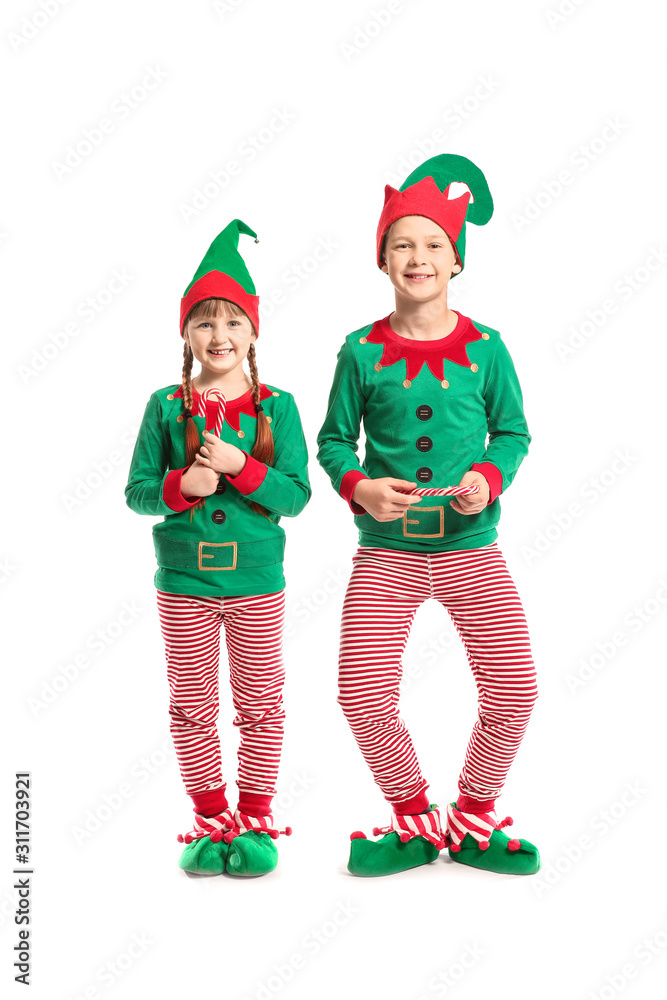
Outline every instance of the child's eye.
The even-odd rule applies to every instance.
[[[228,323],[228,325],[233,325],[237,326],[240,325],[239,321],[237,320],[230,320]]]

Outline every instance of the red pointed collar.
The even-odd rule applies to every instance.
[[[257,414],[251,389],[244,394],[234,399],[226,400],[225,421],[235,432],[240,430],[239,417],[241,413],[256,418]],[[218,405],[217,400],[207,400],[205,429],[210,430],[215,426]],[[192,388],[193,398],[193,413],[199,416],[200,402],[200,395],[193,384]],[[274,393],[264,384],[260,383],[260,402],[272,395]],[[173,394],[174,398],[183,398],[182,385]]]
[[[365,338],[367,342],[382,344],[384,349],[380,362],[382,366],[389,366],[403,359],[406,361],[407,372],[406,376],[407,380],[413,380],[419,373],[425,362],[432,373],[439,381],[444,380],[443,360],[446,359],[462,366],[470,367],[470,360],[466,351],[467,344],[482,339],[482,333],[475,327],[470,319],[453,309],[459,318],[456,328],[446,337],[433,340],[412,340],[398,335],[392,328],[389,322],[389,316],[375,322],[371,331]]]

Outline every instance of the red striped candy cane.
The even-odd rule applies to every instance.
[[[468,486],[454,486],[443,488],[432,488],[418,487],[410,491],[404,491],[410,495],[414,494],[424,496],[459,496],[470,495],[479,492],[479,486],[477,484]]]
[[[218,403],[215,425],[211,432],[220,437],[221,432],[224,421],[226,405],[226,398],[220,389],[216,387],[209,387],[201,394],[201,406],[204,412],[199,415],[207,416],[206,403],[211,399],[217,399]]]

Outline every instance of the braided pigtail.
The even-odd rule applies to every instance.
[[[251,452],[252,457],[268,465],[272,465],[274,458],[274,441],[270,425],[271,418],[266,416],[261,404],[260,393],[261,394],[254,343],[251,343],[248,350],[247,357],[252,385],[252,393],[257,415],[257,433],[255,443]],[[258,513],[268,518],[268,514],[262,506],[254,501],[250,501],[250,506]]]
[[[187,340],[184,344],[184,356],[182,374],[182,386],[184,405],[184,416],[186,420],[185,439],[186,464],[188,468],[194,462],[201,445],[199,430],[192,417],[193,394],[191,377],[194,357]],[[195,510],[205,507],[205,497],[202,497],[197,503],[190,508],[190,521],[193,520]]]

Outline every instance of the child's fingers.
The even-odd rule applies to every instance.
[[[411,490],[417,487],[419,483],[412,481],[408,481],[400,479],[388,478],[388,485],[393,488],[397,488],[399,487],[404,489]]]
[[[392,495],[389,499],[396,509],[404,509],[422,501],[422,497],[417,495],[411,496],[392,490]]]
[[[403,502],[406,501],[410,503],[420,501],[422,498],[418,495],[411,495],[411,490],[417,485],[408,483],[401,486],[396,485],[391,481],[388,485],[393,500]],[[396,481],[400,483],[405,481]]]
[[[475,504],[464,507],[459,503],[455,501],[451,501],[450,506],[454,509],[463,514],[471,514],[478,513],[484,509],[484,505],[480,506]]]

